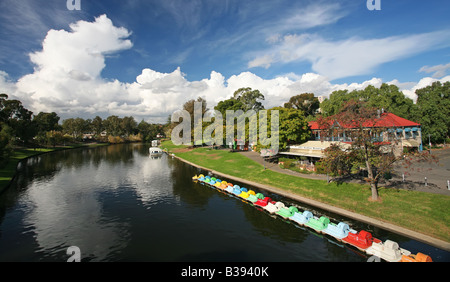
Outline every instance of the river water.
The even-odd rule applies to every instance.
[[[64,262],[70,258],[66,251],[71,245],[79,248],[81,261],[146,261],[169,262],[275,262],[315,261],[367,262],[368,256],[353,248],[324,235],[320,235],[307,228],[303,228],[262,211],[238,199],[201,184],[192,181],[192,176],[204,172],[164,154],[159,158],[150,158],[148,152],[149,146],[141,144],[122,144],[102,147],[61,151],[30,158],[19,166],[19,172],[11,187],[0,195],[0,261],[51,261]],[[430,255],[434,261],[450,261],[450,253],[411,239],[286,199],[255,187],[248,188],[289,204],[295,204],[301,209],[309,209],[316,215],[329,216],[334,222],[344,220],[357,230],[365,229],[373,233],[376,238],[394,240],[402,247],[415,253],[419,251]]]

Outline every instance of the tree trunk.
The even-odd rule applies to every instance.
[[[372,200],[377,201],[378,199],[378,195],[377,186],[376,182],[372,182],[370,183],[372,195]]]
[[[372,200],[377,201],[378,199],[378,195],[376,179],[375,179],[371,165],[369,159],[367,149],[367,147],[366,146],[365,153],[365,157],[366,167],[368,171],[368,176],[370,184],[372,195]]]

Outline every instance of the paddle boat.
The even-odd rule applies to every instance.
[[[246,191],[242,191],[238,196],[241,198],[246,199],[249,197],[249,193]]]
[[[243,191],[247,191],[247,189],[243,187],[242,188],[237,185],[235,185],[233,189],[233,192],[231,192],[237,196],[239,196]]]
[[[282,217],[286,219],[287,219],[293,216],[295,212],[298,212],[298,209],[296,207],[292,206],[288,208],[286,207],[281,208],[279,211],[278,211],[275,213]]]
[[[199,178],[200,177],[196,175],[192,177],[193,182],[194,181],[197,181]]]
[[[255,195],[255,192],[252,190],[247,190],[249,191],[244,191],[238,196],[246,200],[248,199],[250,195]]]
[[[274,214],[280,210],[281,208],[285,207],[284,203],[280,202],[277,202],[274,201],[270,202],[263,208],[269,212],[269,213]]]
[[[330,222],[329,218],[322,216],[320,218],[314,217],[309,220],[305,225],[317,231],[317,232],[321,232],[327,227]]]
[[[366,253],[370,255],[374,255],[380,258],[389,262],[397,262],[401,261],[403,255],[408,256],[412,253],[411,252],[407,250],[403,249],[399,247],[398,243],[390,240],[386,240],[384,243],[380,242],[374,242],[371,246],[366,249]]]
[[[403,255],[401,259],[401,262],[432,262],[432,261],[431,257],[425,254],[419,252],[415,255],[413,254],[407,255]]]
[[[225,181],[222,181],[219,187],[222,191],[223,190],[227,188],[228,187],[229,187]]]
[[[343,238],[342,241],[356,247],[357,248],[363,251],[372,246],[372,245],[375,241],[376,243],[381,242],[379,239],[373,237],[371,233],[364,230],[362,230],[358,232],[354,230],[350,230],[347,237]]]
[[[236,188],[234,187],[239,185],[232,186],[229,185],[223,190],[229,193],[233,193],[233,189]]]
[[[289,219],[301,225],[303,225],[307,223],[312,217],[313,219],[313,214],[309,211],[303,211],[303,213],[298,212],[294,212],[293,217],[292,215]]]
[[[258,199],[255,203],[255,205],[262,207],[268,206],[267,205],[268,203],[273,201],[272,200],[270,197],[265,197],[262,199]]]
[[[246,199],[249,201],[255,204],[257,201],[264,198],[264,195],[261,193],[257,193],[256,195],[250,194],[248,198]]]
[[[337,238],[335,239],[341,240],[346,237],[347,237],[349,232],[350,232],[350,228],[349,225],[343,222],[340,222],[340,223],[336,225],[335,223],[329,223],[325,229],[324,228],[323,232],[331,236]]]

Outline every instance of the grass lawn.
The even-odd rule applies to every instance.
[[[378,202],[368,201],[371,196],[370,186],[351,183],[338,184],[334,183],[327,184],[326,181],[309,179],[284,174],[265,169],[262,165],[238,153],[231,153],[227,150],[212,150],[208,148],[196,148],[191,150],[186,146],[175,146],[169,141],[164,141],[161,146],[181,158],[204,167],[237,177],[287,190],[302,196],[348,210],[360,214],[395,224],[445,241],[450,242],[450,215],[449,211],[450,203],[450,196],[413,191],[379,188],[379,194],[382,200]]]

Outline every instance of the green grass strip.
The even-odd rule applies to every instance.
[[[369,186],[352,183],[328,183],[322,180],[308,179],[276,172],[266,169],[258,163],[238,153],[232,153],[227,150],[214,150],[207,148],[196,148],[188,151],[187,146],[174,146],[171,141],[164,141],[161,146],[181,158],[204,167],[234,176],[286,190],[304,197],[345,209],[363,215],[398,225],[445,241],[450,242],[450,215],[449,211],[450,203],[450,196],[441,195],[416,191],[411,191],[399,189],[391,189],[379,188],[380,201],[376,202],[369,201],[371,194]]]

